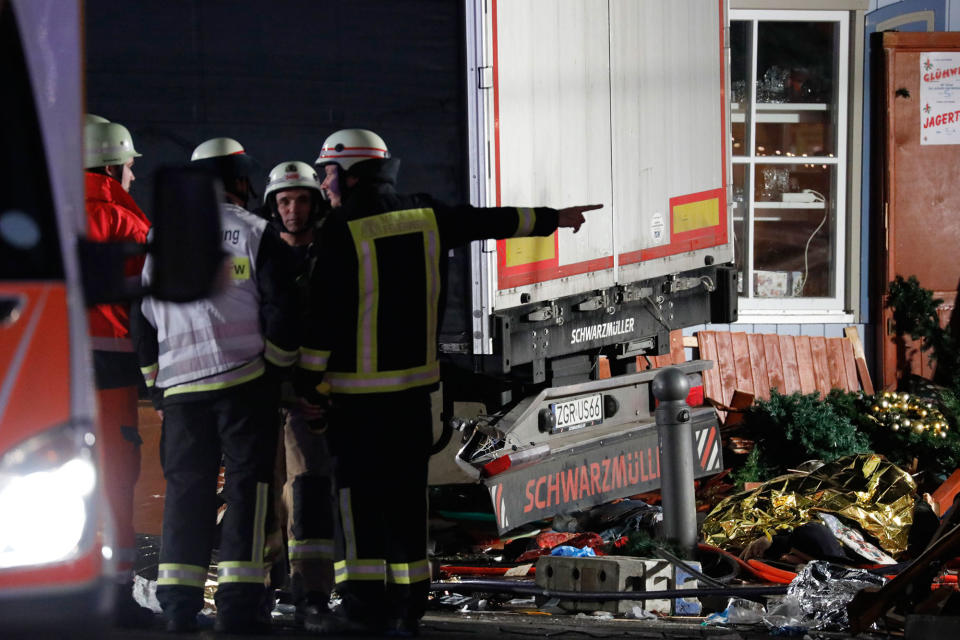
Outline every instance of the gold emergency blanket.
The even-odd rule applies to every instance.
[[[766,482],[755,490],[742,492],[725,498],[706,517],[701,530],[705,543],[729,550],[741,549],[755,539],[763,536],[789,532],[801,525],[817,519],[816,513],[820,511],[834,514],[858,523],[861,529],[875,537],[883,549],[894,556],[905,550],[912,520],[916,484],[909,474],[879,455],[861,454],[842,458],[824,465],[810,473],[795,473],[781,476]]]

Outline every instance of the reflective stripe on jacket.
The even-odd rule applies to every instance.
[[[392,160],[364,162],[368,170],[379,169],[347,194],[343,206],[331,213],[324,227],[311,292],[305,338],[300,350],[298,392],[319,401],[316,386],[322,381],[328,382],[332,393],[347,394],[387,393],[434,386],[439,381],[437,339],[447,251],[477,239],[551,234],[557,227],[557,211],[546,208],[476,208],[469,205],[448,207],[425,195],[400,195],[392,189],[396,164]]]

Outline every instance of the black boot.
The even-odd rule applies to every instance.
[[[133,584],[129,583],[117,585],[116,598],[114,610],[115,625],[122,628],[148,628],[152,626],[156,618],[151,610],[138,604],[132,594]]]

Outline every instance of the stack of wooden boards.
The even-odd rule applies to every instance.
[[[728,406],[732,401],[735,390],[765,399],[769,398],[771,388],[786,394],[799,392],[804,394],[819,393],[824,396],[835,388],[848,391],[862,390],[870,395],[874,393],[855,326],[848,327],[844,338],[833,338],[713,331],[700,331],[696,335],[700,358],[714,361],[715,366],[703,373],[706,396]]]
[[[703,330],[685,338],[679,330],[670,334],[670,353],[660,356],[638,357],[637,370],[669,366],[686,360],[685,347],[694,347],[698,349],[700,359],[714,361],[714,367],[703,372],[705,396],[721,406],[744,408],[756,397],[768,400],[771,388],[785,394],[800,392],[804,394],[819,393],[824,396],[835,388],[850,391],[862,390],[869,395],[874,393],[857,327],[846,327],[844,337],[833,338]]]

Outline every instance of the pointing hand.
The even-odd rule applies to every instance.
[[[572,228],[574,233],[578,232],[581,226],[585,221],[584,212],[602,208],[603,204],[596,204],[592,205],[588,205],[569,207],[558,210],[558,227]]]

